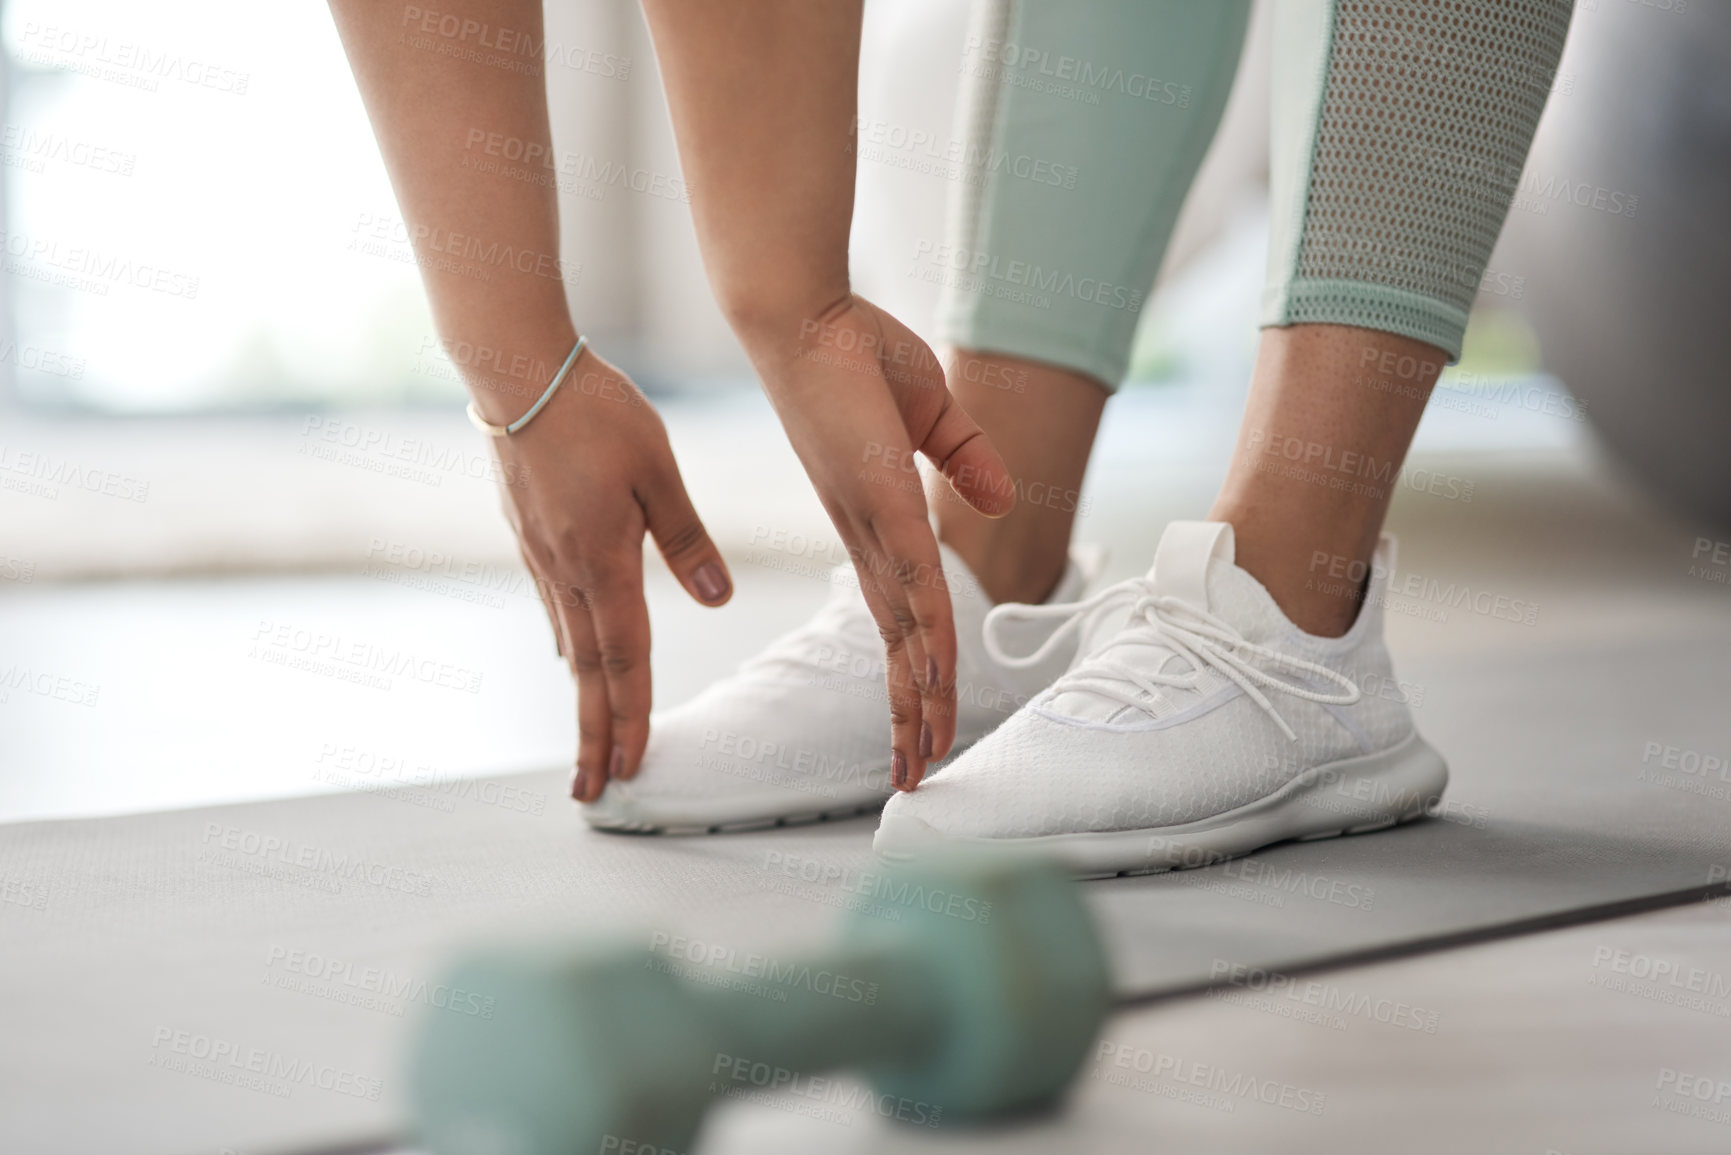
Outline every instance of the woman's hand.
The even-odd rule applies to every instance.
[[[586,349],[542,412],[518,433],[492,439],[503,469],[506,511],[550,618],[561,655],[568,661],[576,682],[579,744],[572,797],[594,801],[610,779],[628,779],[636,773],[648,738],[651,705],[650,628],[642,581],[643,535],[650,533],[674,575],[697,601],[714,607],[725,603],[733,592],[727,569],[687,496],[660,417],[621,371]],[[504,413],[523,412],[534,398],[517,400],[514,410],[496,397],[487,399]]]
[[[867,602],[885,643],[892,733],[892,784],[907,791],[918,785],[928,762],[946,756],[954,739],[956,640],[950,597],[915,458],[916,452],[931,460],[963,500],[989,516],[1002,516],[1014,505],[1014,483],[997,452],[948,391],[940,364],[928,346],[895,318],[851,293],[814,316],[748,331],[745,341],[790,439],[853,560]]]
[[[749,353],[818,494],[853,554],[865,596],[887,645],[895,785],[913,789],[929,761],[949,751],[955,724],[955,634],[939,553],[912,456],[916,450],[935,462],[963,498],[993,516],[1013,505],[1014,485],[997,453],[950,395],[935,357],[908,329],[849,291],[848,248],[853,206],[861,0],[755,0],[749,4],[719,4],[709,0],[644,0],[675,131],[700,246],[721,309]]]
[[[566,288],[578,272],[563,263],[545,77],[537,70],[496,69],[455,61],[404,42],[399,14],[369,0],[331,0],[332,11],[380,146],[428,294],[437,331],[448,351],[466,347],[474,356],[453,356],[483,418],[497,426],[521,417],[538,398],[554,366],[562,364],[576,340]],[[727,571],[686,495],[660,420],[624,374],[586,350],[544,409],[517,434],[491,439],[505,473],[505,506],[577,683],[580,740],[573,794],[593,801],[610,778],[635,774],[647,740],[650,707],[649,624],[642,589],[642,536],[652,534],[673,572],[699,602],[719,606],[731,596]],[[526,43],[543,41],[542,0],[479,0],[454,5],[460,16],[522,31]],[[474,124],[522,148],[522,172],[512,176],[474,168]],[[449,248],[456,237],[507,260],[453,259]]]

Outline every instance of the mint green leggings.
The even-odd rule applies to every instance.
[[[1183,200],[1220,119],[1241,52],[1249,0],[977,0],[963,58],[962,129],[982,172],[951,201],[948,241],[936,254],[947,272],[938,322],[940,339],[957,347],[1014,355],[1074,369],[1115,388],[1126,370],[1133,333]],[[1458,357],[1470,306],[1512,198],[1563,47],[1572,0],[1275,0],[1270,167],[1272,225],[1261,317],[1265,327],[1326,322],[1410,336]]]

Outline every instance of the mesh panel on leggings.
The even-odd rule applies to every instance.
[[[1569,0],[1339,0],[1330,50],[1288,322],[1335,322],[1406,333],[1449,348],[1458,344],[1459,330],[1412,296],[1442,303],[1464,320],[1514,194],[1537,121],[1547,98],[1569,21]],[[1367,294],[1350,283],[1374,285],[1393,292]]]

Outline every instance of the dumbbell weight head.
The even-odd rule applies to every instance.
[[[680,982],[639,951],[619,944],[564,943],[490,951],[472,956],[450,972],[449,986],[482,994],[492,1016],[432,1012],[423,1022],[413,1053],[409,1082],[418,1138],[433,1155],[577,1155],[610,1150],[648,1155],[661,1150],[686,1152],[709,1100],[709,1060],[718,1049],[705,1022],[689,1013]]]
[[[891,870],[874,892],[875,904],[900,914],[894,921],[864,913],[851,916],[844,933],[844,949],[894,942],[923,958],[947,1020],[934,1050],[917,1063],[881,1064],[866,1071],[879,1093],[938,1106],[946,1119],[968,1120],[1037,1109],[1060,1097],[1082,1064],[1110,1004],[1109,979],[1102,944],[1076,885],[1058,868],[1039,860],[970,854],[928,859],[905,870]]]

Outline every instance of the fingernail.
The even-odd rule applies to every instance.
[[[702,599],[707,602],[717,601],[724,597],[730,588],[725,574],[717,563],[712,561],[705,563],[694,572],[692,579]]]
[[[907,761],[903,753],[898,749],[892,751],[892,761],[891,770],[893,787],[898,790],[902,789],[907,775]]]
[[[572,797],[579,801],[583,800],[585,793],[585,772],[579,767],[574,776],[571,791]]]
[[[616,744],[612,748],[609,764],[608,775],[610,779],[621,779],[624,763],[624,753],[622,747]]]
[[[922,722],[919,743],[919,755],[923,761],[931,758],[934,744],[933,733],[929,723]]]
[[[938,686],[939,678],[939,669],[935,657],[928,655],[926,670],[927,686],[928,690],[934,689]]]

